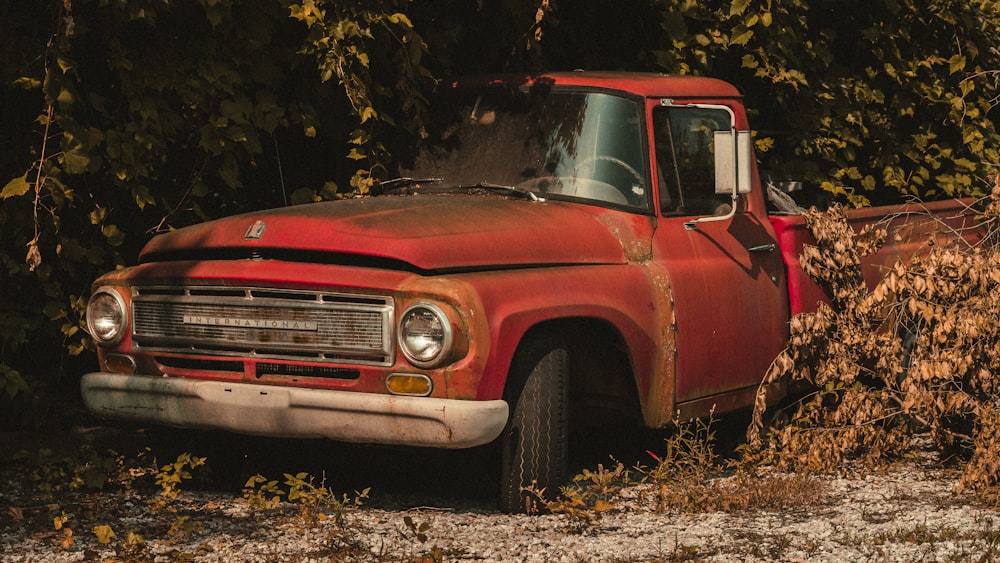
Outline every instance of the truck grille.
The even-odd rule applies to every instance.
[[[376,365],[391,365],[393,357],[393,300],[388,297],[273,289],[205,287],[139,287],[133,289],[133,341],[138,349],[150,351],[248,356],[254,357]]]

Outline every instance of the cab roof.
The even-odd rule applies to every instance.
[[[450,86],[482,84],[535,85],[550,85],[604,88],[626,92],[645,97],[704,98],[743,98],[736,86],[718,79],[694,76],[686,76],[644,72],[574,71],[545,73],[535,75],[513,74],[471,77],[450,81]]]

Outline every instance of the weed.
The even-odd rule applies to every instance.
[[[648,452],[654,463],[650,466],[640,465],[628,470],[620,463],[609,469],[600,464],[595,471],[585,470],[574,477],[571,484],[562,488],[557,499],[547,500],[543,491],[529,489],[537,500],[548,512],[562,516],[567,521],[566,530],[575,533],[593,532],[600,528],[603,515],[620,507],[623,488],[630,488],[628,497],[640,506],[659,512],[696,512],[787,511],[826,502],[826,486],[824,482],[808,474],[788,474],[737,462],[721,464],[715,450],[715,434],[712,418],[678,424],[676,430],[666,439],[663,454]]]
[[[175,500],[181,491],[180,486],[183,482],[192,479],[190,471],[205,464],[206,458],[194,456],[186,452],[179,455],[174,462],[162,466],[155,476],[155,482],[161,488],[159,500],[163,502]]]
[[[746,540],[742,543],[744,552],[755,559],[760,560],[774,561],[782,559],[784,554],[792,544],[791,538],[786,535],[770,536],[752,531],[739,532],[734,534],[736,538]]]
[[[325,477],[318,486],[314,482],[314,477],[303,471],[294,475],[285,472],[283,484],[287,486],[287,491],[275,480],[270,480],[259,474],[250,477],[243,487],[243,498],[251,508],[269,510],[281,507],[283,496],[288,503],[297,504],[300,508],[300,515],[304,518],[315,522],[325,520],[329,514],[333,514],[339,526],[344,524],[343,518],[347,510],[360,508],[368,497],[370,489],[366,488],[360,492],[356,491],[353,498],[345,494],[338,496],[329,488],[324,485]]]
[[[971,538],[976,533],[968,532],[964,533],[953,527],[943,526],[937,529],[933,529],[924,522],[920,522],[908,528],[899,528],[892,532],[886,532],[879,535],[882,541],[900,542],[918,545],[932,545],[943,542],[954,542]]]
[[[696,546],[688,545],[681,542],[675,533],[673,549],[665,560],[674,563],[678,563],[688,561],[699,561],[703,556],[700,549]]]
[[[649,452],[655,463],[650,467],[637,467],[642,476],[641,483],[651,486],[652,494],[649,500],[656,511],[678,510],[684,512],[736,512],[750,510],[784,510],[816,504],[824,500],[825,488],[820,481],[807,475],[786,474],[758,469],[755,465],[736,460],[723,465],[715,450],[714,420],[710,418],[676,425],[678,429],[666,439],[664,454],[660,456]]]
[[[102,490],[108,483],[117,478],[123,482],[127,481],[121,477],[129,475],[123,470],[124,458],[112,449],[100,454],[90,446],[83,444],[77,451],[57,452],[49,448],[41,448],[32,452],[23,450],[16,453],[14,459],[31,467],[29,477],[38,491],[47,494],[67,491],[88,490]]]
[[[559,497],[551,500],[547,499],[544,490],[537,490],[532,487],[527,488],[548,512],[560,515],[568,520],[567,530],[577,533],[581,533],[599,528],[602,515],[615,507],[615,496],[629,480],[629,473],[622,463],[617,463],[613,469],[606,469],[602,464],[594,471],[584,469],[582,473],[575,476],[571,484],[561,488]]]
[[[69,550],[76,542],[72,528],[66,525],[69,519],[65,512],[61,512],[60,516],[54,517],[53,526],[57,532],[61,532],[60,537],[56,540],[54,540],[57,545],[57,549],[64,551]]]
[[[285,484],[289,487],[287,498],[289,502],[297,503],[306,507],[332,507],[340,504],[332,490],[322,485],[317,486],[313,483],[314,479],[309,473],[301,472],[294,475],[285,473]]]
[[[279,486],[278,481],[274,480],[269,480],[259,474],[250,477],[245,484],[243,490],[243,497],[250,508],[257,510],[269,510],[277,508],[281,502],[281,496],[287,494]]]
[[[400,530],[400,534],[405,538],[411,538],[422,544],[428,541],[427,531],[428,531],[431,525],[427,522],[420,522],[419,524],[414,521],[412,517],[407,515],[404,519],[405,530]]]
[[[655,462],[650,468],[638,467],[644,474],[643,481],[658,484],[671,484],[681,482],[702,481],[711,473],[718,470],[715,435],[713,428],[714,419],[710,417],[706,419],[698,419],[685,423],[675,422],[675,430],[665,439],[665,448],[662,456],[652,452],[646,452]]]

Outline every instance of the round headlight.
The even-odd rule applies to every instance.
[[[124,301],[117,291],[105,288],[97,291],[92,295],[87,307],[87,323],[91,336],[101,345],[114,345],[121,341],[127,329],[127,315]]]
[[[436,306],[422,303],[410,307],[401,316],[399,326],[399,338],[401,350],[409,361],[419,367],[433,367],[437,365],[447,357],[452,343],[452,335],[450,322],[442,310]]]

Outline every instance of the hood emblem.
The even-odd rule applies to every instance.
[[[245,234],[244,238],[247,240],[259,240],[262,236],[266,228],[265,223],[261,220],[257,220],[248,228]]]

